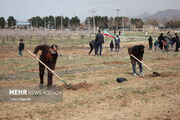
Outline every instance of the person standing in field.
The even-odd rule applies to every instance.
[[[57,50],[58,48],[58,46],[53,44],[53,45],[50,46],[46,45],[41,45],[36,47],[34,51],[34,57],[36,57],[36,53],[37,55],[38,51],[42,51],[41,55],[40,56],[40,60],[45,64],[52,70],[55,70],[55,67],[58,56]],[[44,76],[45,70],[45,66],[39,62],[39,72],[40,82],[40,86],[42,86],[44,82]],[[53,82],[52,80],[53,76],[53,72],[52,74],[51,71],[48,70],[48,76],[47,87],[51,87]]]
[[[164,49],[167,51],[165,52],[169,52],[169,50],[170,38],[167,36],[165,36],[163,41]]]
[[[18,50],[19,55],[22,56],[23,56],[24,44],[23,39],[20,39]]]
[[[111,41],[110,46],[111,51],[113,51],[114,45],[113,41]]]
[[[179,37],[177,33],[175,33],[175,39],[176,47],[175,51],[177,52],[178,51],[180,46],[180,42]]]
[[[162,51],[163,49],[163,43],[164,37],[162,32],[158,38],[159,46]]]
[[[170,31],[168,31],[166,36],[168,37],[166,38],[168,41],[167,45],[168,44],[172,45],[171,46],[171,48],[173,48],[173,44],[174,44],[173,40],[173,36],[172,36]],[[168,45],[168,47],[169,47],[169,46]]]
[[[153,42],[153,40],[151,36],[150,36],[148,40],[149,44],[149,50],[152,50]]]
[[[119,37],[121,35],[121,31],[119,31]]]
[[[132,55],[133,55],[138,59],[141,61],[143,60],[144,48],[145,48],[144,45],[136,45],[132,47],[129,47],[128,49],[128,53],[130,57],[131,63],[132,64],[133,76],[136,76],[136,64],[137,62],[139,66],[140,76],[144,76],[142,65],[142,63],[138,62],[136,59],[131,56]]]
[[[115,51],[118,52],[119,52],[120,46],[120,39],[118,35],[116,35],[115,40]]]
[[[155,51],[159,48],[159,44],[157,39],[156,41],[155,39],[154,44]]]
[[[96,34],[95,43],[95,55],[103,55],[102,54],[102,45],[104,42],[104,37],[102,33],[101,35],[101,30],[98,30],[98,33]],[[99,54],[98,53],[99,51]]]

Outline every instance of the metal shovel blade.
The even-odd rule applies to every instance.
[[[160,73],[156,72],[153,72],[153,76],[155,77],[160,76]]]

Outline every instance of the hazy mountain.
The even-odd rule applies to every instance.
[[[144,19],[149,16],[151,15],[147,12],[145,12],[136,17],[139,18]]]
[[[167,20],[180,20],[180,10],[174,9],[167,9],[169,10],[159,11],[156,13],[152,15],[149,15],[147,12],[142,14],[136,17],[139,18],[140,18],[144,20],[153,19],[162,20],[166,19]]]

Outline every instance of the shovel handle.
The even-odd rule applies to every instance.
[[[58,74],[47,66],[47,65],[40,60],[36,55],[31,52],[32,51],[27,50],[30,54],[42,64],[53,74],[65,84],[68,85],[70,83],[68,83],[64,80],[62,80]]]
[[[132,57],[142,64],[151,71],[153,70],[144,63],[137,58],[135,56],[131,54]]]

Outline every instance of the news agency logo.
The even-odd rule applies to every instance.
[[[62,89],[57,87],[47,88],[32,87],[24,88],[16,87],[12,87],[14,88],[0,88],[0,102],[61,102],[63,99],[63,91]]]
[[[28,95],[61,95],[62,93],[62,91],[58,91],[48,90],[27,90],[23,89],[25,90],[19,89],[10,89],[9,91],[9,95],[14,95],[12,96],[19,95],[23,96]]]

